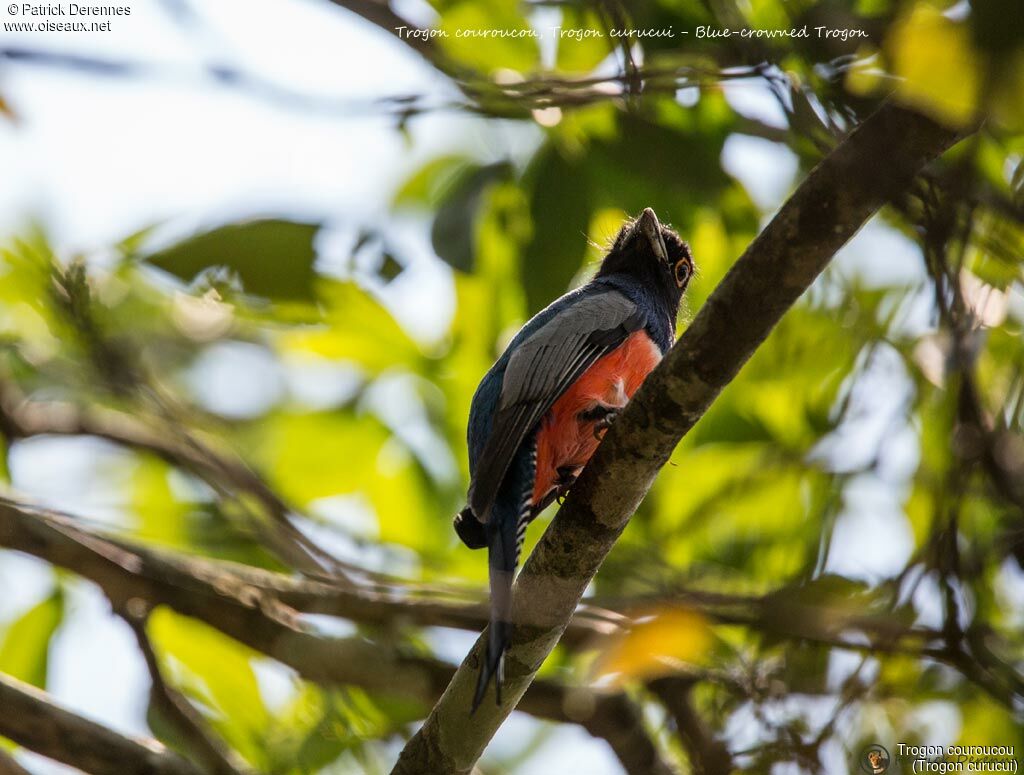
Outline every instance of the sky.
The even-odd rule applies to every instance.
[[[404,138],[372,102],[385,95],[426,94],[440,103],[453,96],[449,85],[414,53],[383,32],[321,0],[205,0],[198,17],[169,14],[181,1],[123,0],[132,7],[131,17],[114,20],[110,33],[71,34],[0,33],[0,49],[29,48],[148,64],[154,75],[139,79],[84,76],[66,69],[6,63],[0,71],[0,92],[16,113],[16,122],[0,121],[0,235],[14,232],[30,220],[42,223],[62,254],[102,255],[103,247],[141,228],[158,224],[171,235],[243,216],[279,214],[321,218],[330,225],[320,246],[322,263],[340,265],[360,223],[386,224],[410,268],[384,291],[389,307],[416,336],[428,341],[444,332],[452,312],[451,272],[431,254],[425,221],[391,217],[388,204],[403,178],[423,162],[445,152],[467,153],[483,160],[525,157],[542,136],[538,127],[441,112],[416,120]],[[147,734],[144,718],[148,677],[129,630],[109,614],[104,597],[86,583],[71,584],[70,615],[52,646],[49,691],[66,706],[126,733]],[[857,578],[877,578],[902,566],[912,548],[911,534],[900,508],[901,486],[916,460],[911,427],[890,428],[883,400],[876,424],[844,439],[844,449],[868,448],[885,431],[891,448],[885,469],[858,482],[836,529],[827,569]],[[17,445],[9,462],[17,491],[110,523],[123,518],[123,506],[94,484],[123,472],[124,454],[109,444],[87,439],[41,439]],[[768,217],[794,185],[797,159],[777,145],[756,138],[734,137],[726,144],[722,166],[743,182]],[[906,239],[874,221],[842,252],[837,269],[885,281],[920,276],[920,254]],[[558,727],[536,755],[533,772],[619,773],[619,767],[605,746],[578,727]],[[47,595],[53,579],[45,564],[25,557],[0,552],[0,626]],[[266,81],[313,96],[316,107],[296,107],[210,82],[201,72],[210,63],[240,68]],[[238,397],[239,382],[230,375],[260,367],[234,351],[225,357],[242,358],[239,369],[218,368],[219,357],[199,364],[192,375],[197,392],[215,407],[224,395]],[[763,90],[738,81],[727,94],[737,110],[780,126],[782,113]],[[516,713],[497,735],[491,751],[512,753],[534,722]],[[897,406],[906,380],[882,362],[877,367],[881,395]],[[471,634],[437,634],[439,646],[455,660],[470,645]],[[263,665],[259,672],[269,698],[279,694],[287,672]],[[949,736],[959,722],[941,708],[930,719],[937,740]],[[258,404],[267,398],[260,390],[284,388],[271,375],[243,397]],[[430,21],[423,6],[412,0],[398,7],[416,22]],[[23,754],[33,773],[61,772],[65,769]],[[837,683],[851,666],[834,665]],[[1019,579],[1009,586],[1017,595],[1023,587]]]

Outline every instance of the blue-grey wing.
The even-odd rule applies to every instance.
[[[470,438],[472,478],[468,503],[478,520],[486,522],[501,483],[516,452],[553,404],[594,362],[623,343],[628,336],[645,325],[646,317],[635,303],[617,290],[609,289],[594,293],[580,294],[514,347],[503,369],[491,370],[474,399],[473,422],[477,423],[476,433],[471,426]],[[479,417],[478,404],[489,409]]]

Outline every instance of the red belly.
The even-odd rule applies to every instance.
[[[542,420],[537,439],[537,466],[532,502],[537,503],[556,486],[559,468],[581,469],[591,457],[599,443],[594,434],[595,421],[580,420],[578,415],[599,405],[622,408],[661,358],[661,353],[645,331],[641,330],[630,335],[622,345],[593,364],[556,402]]]

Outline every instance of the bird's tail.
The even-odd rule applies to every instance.
[[[491,604],[488,643],[479,675],[472,706],[472,713],[479,707],[492,677],[495,683],[496,703],[500,706],[504,672],[504,655],[510,643],[512,626],[510,621],[512,586],[526,527],[533,515],[530,500],[531,488],[527,488],[517,499],[498,499],[492,509],[491,516],[485,527],[489,557],[490,594]]]

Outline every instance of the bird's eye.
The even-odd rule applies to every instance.
[[[677,284],[680,288],[684,287],[690,278],[692,268],[689,262],[684,259],[676,263],[674,269],[675,279]]]

